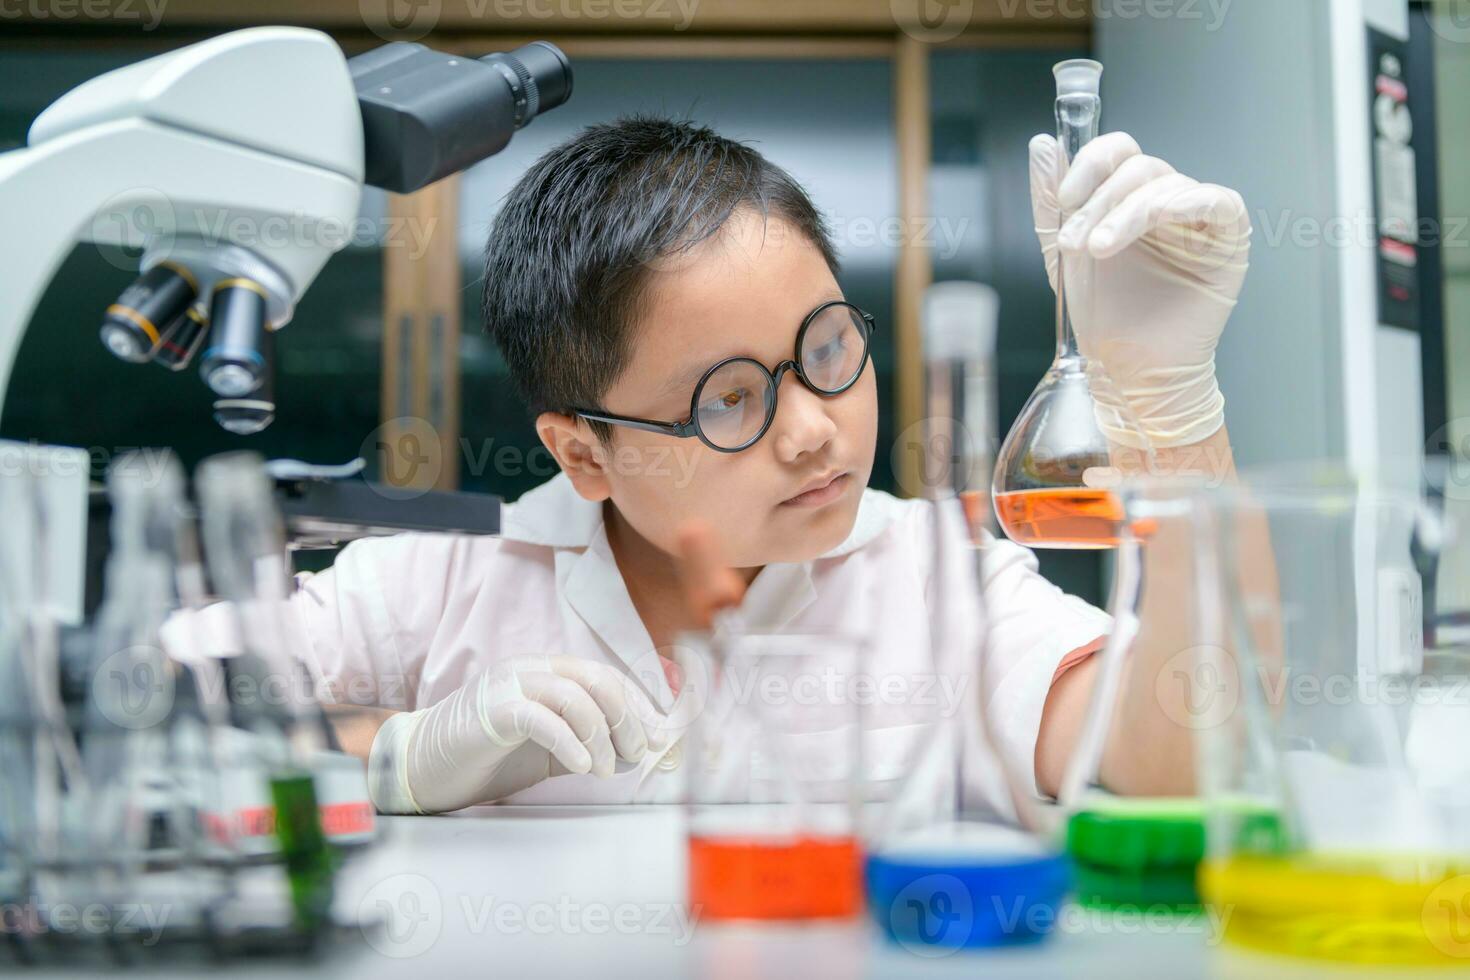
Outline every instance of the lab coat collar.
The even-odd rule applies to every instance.
[[[579,495],[564,472],[558,472],[553,478],[529,491],[502,510],[500,538],[555,548],[587,548],[603,524],[602,503],[587,500]]]
[[[502,538],[561,549],[580,550],[580,554],[559,556],[557,562],[571,562],[564,583],[565,600],[635,676],[646,679],[656,700],[666,706],[672,697],[651,654],[651,640],[631,600],[607,538],[602,503],[582,499],[563,472],[505,508],[502,519]],[[785,628],[817,600],[813,561],[768,564],[755,576],[740,606],[746,629],[774,632]],[[859,548],[879,535],[894,520],[902,503],[882,492],[865,490],[854,527],[847,540],[815,561],[838,558]]]
[[[577,493],[565,473],[559,472],[555,477],[523,495],[503,510],[501,538],[556,548],[588,548],[603,529],[603,503],[586,500]],[[854,525],[846,540],[822,556],[823,559],[841,557],[861,548],[882,534],[898,516],[905,503],[880,491],[865,488]]]

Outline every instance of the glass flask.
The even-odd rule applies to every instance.
[[[909,667],[906,678],[939,678],[937,697],[926,685],[897,683],[864,706],[860,825],[865,848],[864,879],[869,916],[886,939],[918,957],[941,957],[960,949],[972,950],[1037,943],[1054,933],[1071,880],[1066,858],[1052,845],[1050,831],[1022,776],[1009,766],[985,714],[986,692],[995,689],[985,676],[987,629],[974,568],[982,552],[970,540],[971,529],[957,499],[934,500],[935,575],[945,583],[934,590],[927,637],[915,637],[914,648],[928,650],[928,664]],[[961,595],[975,595],[976,602],[954,600]]]
[[[1089,255],[1064,255],[1058,249],[1056,279],[1056,354],[1053,362],[1025,404],[1001,446],[994,472],[993,501],[1000,526],[1013,541],[1031,547],[1095,549],[1116,547],[1122,513],[1115,490],[1121,476],[1117,463],[1128,456],[1145,462],[1151,451],[1148,439],[1102,366],[1081,353],[1074,328],[1074,313],[1085,316],[1091,311],[1074,309],[1075,298],[1094,295],[1090,286],[1099,269]],[[1102,66],[1093,60],[1077,59],[1059,63],[1054,69],[1057,85],[1056,112],[1060,183],[1077,153],[1098,134],[1101,112],[1099,89]],[[1058,232],[1071,215],[1058,212]]]
[[[926,304],[925,345],[927,364],[924,490],[933,509],[931,541],[936,583],[928,605],[927,635],[908,638],[903,676],[933,678],[947,695],[934,697],[924,685],[893,684],[888,695],[864,706],[859,825],[864,843],[864,881],[870,918],[887,940],[920,957],[942,957],[957,950],[1034,943],[1051,934],[1070,881],[1066,860],[1051,843],[1050,827],[1022,776],[1008,762],[984,705],[994,679],[987,677],[988,630],[980,567],[990,535],[989,508],[981,505],[990,480],[994,393],[993,381],[994,297],[975,283],[936,284]],[[926,651],[928,660],[916,665],[912,656]]]
[[[1195,730],[1200,791],[1206,805],[1206,852],[1198,882],[1205,901],[1232,910],[1225,938],[1256,949],[1353,963],[1462,965],[1470,961],[1470,734],[1469,677],[1463,648],[1425,648],[1421,584],[1463,547],[1437,505],[1402,472],[1386,483],[1335,475],[1283,476],[1275,471],[1211,493],[1211,525],[1199,540],[1198,643],[1185,670],[1189,694],[1180,723]],[[1253,817],[1264,809],[1279,815],[1274,825]],[[1438,468],[1426,467],[1432,489]]]

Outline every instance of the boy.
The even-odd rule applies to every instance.
[[[928,608],[942,580],[932,575],[932,506],[865,489],[874,459],[878,410],[867,339],[884,324],[846,303],[837,282],[837,258],[821,218],[799,185],[753,150],[690,123],[637,118],[590,128],[536,162],[511,192],[488,240],[483,301],[486,322],[536,416],[536,431],[563,471],[507,508],[499,538],[414,535],[353,543],[330,570],[307,580],[291,603],[308,661],[337,697],[377,708],[338,726],[345,748],[368,759],[374,801],[383,812],[437,812],[485,802],[630,802],[674,799],[681,747],[660,725],[679,685],[668,656],[685,616],[674,557],[679,529],[703,523],[747,588],[740,613],[757,629],[864,629],[887,669],[903,672],[911,650],[927,650]],[[1089,253],[1106,267],[1077,332],[1085,353],[1102,359],[1157,447],[1160,468],[1228,475],[1231,464],[1212,352],[1243,280],[1249,232],[1240,196],[1178,175],[1123,134],[1108,134],[1087,147],[1059,186],[1055,141],[1039,136],[1031,145],[1035,221],[1053,281],[1059,254]],[[982,569],[991,625],[991,690],[974,692],[995,722],[1001,754],[1042,794],[1055,794],[1086,707],[1109,617],[1043,580],[1029,551],[995,539],[987,543]],[[1154,680],[1168,656],[1190,645],[1177,601],[1149,599],[1101,775],[1118,792],[1188,791],[1188,740],[1172,727],[1180,706]],[[1165,527],[1150,544],[1147,574],[1186,588],[1187,542]],[[1058,230],[1058,210],[1075,216]]]

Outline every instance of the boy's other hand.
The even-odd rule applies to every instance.
[[[667,743],[661,716],[638,686],[609,665],[575,657],[519,658],[497,663],[431,708],[394,715],[378,730],[369,758],[369,787],[375,805],[384,813],[422,813],[443,812],[504,798],[556,774],[568,773],[612,776],[617,758],[638,763],[649,749],[662,752]]]

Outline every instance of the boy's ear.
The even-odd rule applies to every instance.
[[[537,417],[535,425],[538,436],[559,465],[560,469],[568,475],[578,493],[587,500],[599,502],[610,497],[611,487],[608,479],[607,452],[589,426],[574,416],[551,412],[543,412]]]

